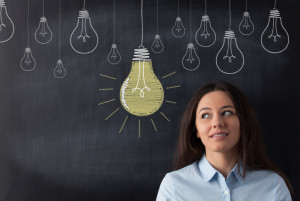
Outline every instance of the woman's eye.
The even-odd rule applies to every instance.
[[[234,113],[230,111],[224,111],[223,114],[225,116],[232,115]]]
[[[206,119],[209,117],[209,114],[205,113],[206,114],[202,114],[201,117],[201,118]]]

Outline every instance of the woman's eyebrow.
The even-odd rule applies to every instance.
[[[226,105],[221,108],[222,109],[231,108],[235,109],[235,107],[231,105]]]
[[[204,110],[211,110],[211,108],[207,107],[203,107],[205,108],[202,108],[198,111],[200,112]]]

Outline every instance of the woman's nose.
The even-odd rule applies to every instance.
[[[214,119],[213,117],[213,121],[212,124],[213,122],[213,127],[216,128],[223,127],[224,125],[223,118],[219,115],[215,115]]]

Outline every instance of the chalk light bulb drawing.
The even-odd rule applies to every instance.
[[[155,35],[155,38],[152,44],[151,48],[154,53],[161,53],[163,51],[164,47],[163,43],[162,43],[159,35],[157,35],[159,34]]]
[[[125,110],[130,113],[137,116],[147,116],[152,114],[159,110],[163,102],[164,98],[164,91],[162,86],[159,80],[156,76],[153,71],[152,62],[149,58],[149,53],[147,49],[143,47],[139,47],[139,49],[134,49],[134,57],[132,61],[132,65],[131,70],[128,76],[123,83],[120,90],[120,97],[121,103]]]
[[[182,64],[185,69],[191,71],[195,70],[199,67],[200,63],[200,59],[196,53],[195,48],[193,43],[189,43],[187,47],[186,53],[185,54],[182,60]]]
[[[213,45],[215,43],[216,39],[216,34],[214,30],[211,25],[211,22],[208,15],[207,16],[206,14],[202,16],[201,24],[199,28],[196,33],[195,38],[197,44],[202,47],[209,47]]]
[[[235,35],[235,33],[231,30],[226,30],[225,33],[222,46],[218,52],[216,58],[216,63],[217,67],[222,73],[227,74],[234,74],[238,72],[243,68],[244,64],[244,56],[241,50],[239,49]]]
[[[25,47],[25,51],[24,55],[21,60],[20,64],[21,68],[25,71],[30,71],[34,70],[34,69],[36,66],[36,62],[33,56],[30,48],[28,46],[26,49]]]
[[[108,54],[107,58],[109,63],[112,64],[118,64],[121,60],[121,56],[117,48],[117,45],[113,43],[111,47],[110,53]]]
[[[250,16],[249,12],[245,11],[243,15],[242,21],[240,22],[239,26],[239,30],[241,34],[246,35],[251,35],[254,31],[254,25],[250,17]]]
[[[10,17],[9,16],[7,12],[7,7],[6,9],[5,1],[4,0],[0,0],[0,43],[2,43],[6,42],[11,39],[14,33],[14,24]]]
[[[91,53],[97,48],[99,41],[98,35],[94,28],[93,28],[90,16],[88,11],[84,8],[80,11],[79,12],[78,20],[76,26],[72,32],[71,36],[70,37],[70,44],[73,50],[78,53],[81,54],[87,54]]]
[[[60,58],[57,62],[57,64],[55,68],[53,74],[54,72],[54,77],[59,78],[64,78],[66,75],[66,70],[63,65],[63,63],[61,59]]]
[[[172,33],[174,37],[179,38],[183,37],[185,34],[185,27],[184,27],[181,19],[178,15],[178,17],[176,17],[175,24],[172,29]]]
[[[44,13],[44,0],[43,1],[43,15],[40,19],[39,25],[35,32],[35,38],[38,43],[43,44],[48,44],[52,39],[52,32],[50,28],[49,29],[49,25]]]
[[[283,52],[288,46],[289,44],[289,35],[287,31],[284,27],[282,23],[282,19],[280,15],[280,13],[275,7],[274,9],[270,11],[270,13],[267,26],[266,27],[263,31],[261,37],[261,44],[264,49],[268,52],[274,54]]]

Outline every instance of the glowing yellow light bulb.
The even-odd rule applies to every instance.
[[[152,62],[149,58],[149,51],[145,48],[141,48],[139,49],[135,49],[135,53],[133,58],[131,70],[129,74],[123,83],[120,90],[120,97],[121,103],[125,110],[134,115],[139,116],[147,116],[152,114],[156,112],[161,106],[163,102],[164,98],[164,91],[162,86],[160,82],[156,76],[153,71]]]

